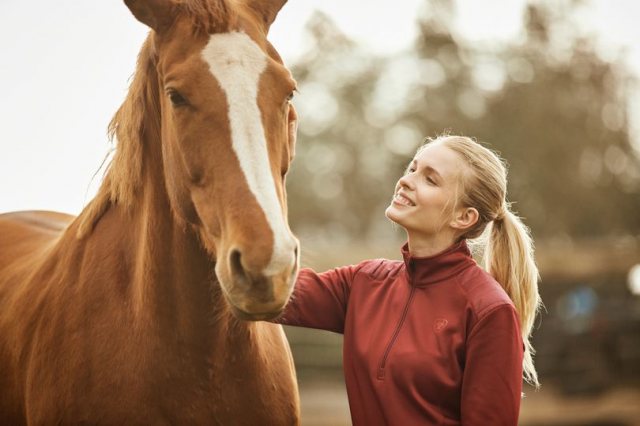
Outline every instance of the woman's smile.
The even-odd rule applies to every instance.
[[[415,203],[412,201],[405,195],[400,191],[399,192],[398,191],[392,200],[394,204],[405,206],[415,206]]]

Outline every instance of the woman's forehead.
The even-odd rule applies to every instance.
[[[432,168],[445,179],[457,176],[464,165],[461,158],[456,152],[442,144],[436,143],[431,143],[418,152],[412,161],[415,161],[419,168]]]

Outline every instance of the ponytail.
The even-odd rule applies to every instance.
[[[534,259],[533,242],[528,230],[519,217],[508,209],[504,209],[494,220],[489,223],[488,240],[484,253],[484,267],[504,289],[514,304],[519,317],[524,349],[523,371],[525,380],[537,388],[540,386],[533,361],[534,349],[530,341],[530,336],[533,328],[535,317],[541,305],[538,289],[539,272]]]
[[[467,166],[463,171],[459,180],[460,189],[456,198],[456,205],[475,208],[479,215],[479,220],[459,237],[477,241],[480,246],[484,246],[483,264],[486,271],[490,273],[503,288],[512,301],[518,314],[524,347],[523,372],[524,379],[537,388],[540,386],[533,361],[534,350],[530,338],[536,315],[541,303],[538,291],[538,272],[533,253],[533,243],[528,229],[516,214],[510,211],[506,201],[507,189],[507,169],[503,160],[493,151],[485,147],[468,137],[445,135],[432,140],[428,143],[440,143],[459,154]]]

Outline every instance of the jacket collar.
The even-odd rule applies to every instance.
[[[454,244],[444,251],[432,256],[426,257],[414,257],[409,252],[407,242],[401,249],[409,281],[412,286],[418,287],[439,282],[447,279],[455,275],[468,267],[476,264],[467,245],[466,240]]]

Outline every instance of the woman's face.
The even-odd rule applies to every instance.
[[[385,213],[388,218],[403,227],[410,234],[418,234],[424,237],[433,237],[442,232],[456,233],[450,226],[452,212],[456,199],[459,181],[464,164],[458,154],[440,143],[431,143],[424,148],[414,157],[405,174],[397,182],[393,198]]]

